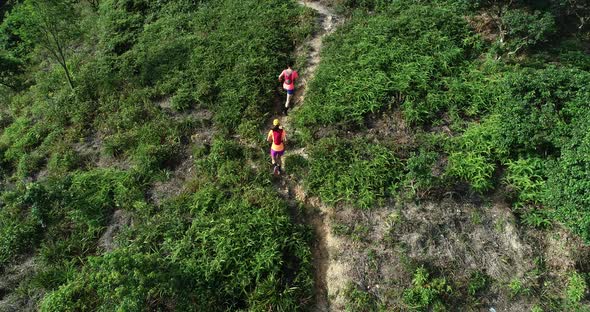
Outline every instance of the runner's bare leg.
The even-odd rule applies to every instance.
[[[290,100],[292,95],[291,94],[287,94],[287,100],[286,98],[285,108],[288,108],[289,106]]]

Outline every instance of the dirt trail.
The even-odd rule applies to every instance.
[[[315,10],[319,16],[318,18],[321,25],[321,31],[315,34],[308,43],[310,48],[307,62],[304,74],[299,84],[306,87],[308,81],[310,81],[315,76],[315,72],[320,61],[320,55],[323,39],[326,35],[332,33],[335,28],[337,19],[333,13],[327,8],[319,2],[299,1],[299,3]],[[296,96],[298,103],[302,103],[305,97],[305,88],[300,88],[302,92],[299,92]]]
[[[347,275],[342,273],[343,268],[337,260],[332,261],[334,253],[339,247],[339,241],[331,232],[331,220],[334,213],[334,209],[324,205],[316,198],[308,198],[301,183],[286,175],[282,179],[279,191],[287,200],[291,207],[296,210],[297,202],[304,203],[306,207],[304,222],[312,226],[315,236],[315,241],[312,247],[312,254],[314,266],[315,294],[315,306],[313,310],[318,312],[331,311],[329,298],[333,298],[347,283],[342,278]],[[319,2],[298,0],[298,4],[311,8],[317,12],[316,23],[320,25],[320,29],[297,51],[297,55],[307,54],[305,68],[295,68],[303,74],[297,83],[297,89],[290,105],[295,112],[304,104],[307,83],[313,79],[321,58],[320,54],[324,37],[333,32],[337,24],[338,18],[331,10]],[[297,132],[290,122],[290,116],[284,116],[279,118],[284,128],[291,133]],[[299,155],[307,158],[305,147],[292,150],[288,150],[285,157]],[[282,96],[275,102],[275,113],[281,112],[286,97]]]
[[[316,22],[320,26],[319,31],[315,32],[312,36],[297,52],[297,54],[307,53],[305,68],[296,69],[303,73],[297,83],[296,91],[290,106],[292,109],[297,110],[299,105],[303,104],[305,97],[307,83],[312,80],[314,76],[321,59],[320,54],[324,37],[333,32],[338,24],[339,18],[328,8],[320,2],[298,0],[299,4],[310,8],[316,11],[317,15]],[[284,104],[285,97],[283,96],[275,102],[275,113],[280,113]],[[290,125],[290,117],[284,116],[281,121],[285,128],[292,129],[286,125]],[[309,46],[308,50],[302,47]]]

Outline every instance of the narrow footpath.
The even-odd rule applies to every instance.
[[[331,311],[329,298],[340,291],[345,286],[347,281],[342,280],[345,274],[340,274],[339,265],[331,259],[332,251],[338,250],[339,246],[338,238],[334,237],[331,232],[331,217],[334,213],[333,208],[323,205],[319,199],[307,196],[301,182],[291,178],[288,174],[289,168],[285,168],[286,172],[278,186],[281,194],[288,202],[294,216],[297,215],[297,207],[302,203],[305,207],[303,219],[298,222],[304,222],[313,228],[315,241],[312,246],[312,255],[314,267],[315,295],[315,306],[312,311],[324,312]],[[328,35],[334,31],[339,19],[331,10],[320,2],[298,0],[299,4],[313,9],[317,13],[316,22],[320,27],[312,36],[296,53],[307,53],[305,68],[294,68],[303,73],[296,85],[296,92],[292,100],[290,114],[297,111],[301,106],[305,104],[306,86],[313,78],[321,59],[320,54],[324,37]],[[290,123],[290,116],[279,117],[284,128],[292,134],[298,131]],[[293,150],[287,148],[285,158],[294,155],[300,155],[307,158],[305,147]],[[275,114],[281,112],[286,97],[282,96],[275,104]],[[310,49],[302,48],[306,46]]]

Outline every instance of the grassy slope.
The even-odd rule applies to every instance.
[[[289,2],[276,1],[162,2],[105,0],[96,14],[85,7],[79,23],[87,29],[71,59],[77,87],[69,91],[58,68],[32,51],[27,75],[29,87],[17,93],[3,91],[0,145],[3,185],[0,216],[0,266],[5,269],[31,255],[39,266],[29,277],[3,288],[20,288],[21,299],[45,293],[40,306],[47,311],[68,309],[187,310],[196,305],[209,310],[242,310],[295,309],[309,305],[311,283],[307,232],[289,221],[285,203],[279,200],[267,176],[254,168],[266,168],[258,131],[272,102],[275,73],[310,30],[309,21]],[[480,39],[460,13],[471,14],[458,6],[399,3],[374,7],[373,1],[345,1],[348,5],[364,7],[327,41],[315,80],[308,87],[306,102],[294,117],[311,157],[298,170],[310,193],[331,204],[356,206],[357,219],[335,221],[334,233],[352,238],[354,246],[363,246],[363,275],[344,292],[347,308],[354,311],[399,308],[426,309],[459,306],[475,309],[494,296],[552,310],[580,308],[586,292],[587,262],[581,262],[558,271],[544,253],[529,253],[521,238],[503,242],[505,232],[540,243],[555,244],[552,239],[530,239],[545,234],[533,228],[563,223],[587,240],[588,122],[588,58],[575,43],[545,54],[535,54],[534,46],[519,58],[494,58],[507,52]],[[414,252],[448,246],[437,235],[468,237],[467,244],[449,245],[458,254],[510,262],[527,275],[508,280],[484,269],[468,270],[459,259]],[[107,253],[98,243],[115,209],[132,214],[134,227],[120,234],[119,248]],[[153,184],[167,182],[181,161],[193,170],[181,193],[156,204],[151,200]],[[391,203],[393,199],[406,210],[376,210],[384,241],[372,242],[364,211]],[[513,255],[479,250],[470,233],[481,233],[493,240],[522,247]],[[405,200],[441,201],[441,194],[456,194],[478,205],[443,202],[418,208]],[[504,193],[518,218],[493,204],[490,195]],[[384,276],[392,277],[385,290],[370,288]],[[298,23],[292,31],[283,30],[286,15]],[[380,267],[386,253],[398,258]],[[369,289],[357,286],[370,280]],[[387,268],[400,270],[387,276]],[[419,244],[421,236],[430,248]]]
[[[453,222],[469,222],[457,229],[450,225],[439,231],[448,235],[458,235],[480,217],[498,213],[480,202],[494,202],[499,195],[511,205],[519,230],[527,244],[549,245],[548,240],[538,239],[537,229],[549,228],[551,233],[563,225],[588,242],[587,209],[588,160],[583,156],[587,148],[588,106],[590,73],[586,65],[589,59],[578,39],[558,40],[550,36],[530,44],[518,58],[510,57],[511,48],[520,43],[516,25],[504,45],[483,40],[473,29],[476,17],[464,18],[477,13],[451,1],[440,5],[419,4],[403,1],[390,5],[367,1],[344,3],[361,9],[351,10],[351,19],[327,40],[315,80],[310,83],[305,104],[294,116],[310,154],[309,167],[303,178],[308,192],[330,203],[366,209],[378,204],[377,215],[388,214],[391,220],[374,224],[361,218],[342,221],[334,230],[351,239],[370,240],[364,247],[387,246],[392,252],[363,253],[375,267],[354,269],[376,272],[372,283],[390,284],[383,276],[389,256],[400,248],[415,256],[389,261],[411,263],[404,268],[415,275],[402,277],[389,289],[373,289],[373,284],[356,283],[347,294],[349,309],[408,308],[423,309],[461,304],[467,308],[477,308],[482,300],[495,296],[506,297],[507,303],[517,299],[530,309],[534,304],[550,310],[582,308],[579,297],[572,298],[569,291],[585,293],[587,279],[575,285],[576,278],[587,275],[587,259],[578,258],[580,271],[570,268],[568,272],[546,267],[541,250],[532,270],[521,280],[505,281],[503,275],[489,277],[484,266],[470,278],[466,268],[440,267],[444,262],[422,254],[430,251],[413,250],[407,235],[424,235],[425,239],[439,241],[433,232],[417,228],[407,234],[402,225],[417,217],[414,212],[388,208],[392,199],[397,199],[396,207],[412,208],[407,199],[441,202],[444,194],[457,194],[466,202],[480,203],[475,211],[459,202],[456,209],[476,216],[471,221],[458,218]],[[538,24],[540,38],[554,31],[568,32],[547,21],[546,13]],[[376,240],[371,229],[385,227],[392,231],[382,239],[393,241],[393,245]],[[489,224],[479,221],[472,230],[478,232],[488,226],[504,229],[505,225],[496,220]],[[435,213],[423,222],[437,228]],[[419,267],[424,264],[440,276],[430,276]],[[586,248],[576,245],[574,253],[585,254]],[[512,15],[524,14],[523,20],[532,18],[516,9]],[[520,258],[520,266],[534,259]],[[461,256],[469,257],[470,251],[460,251]],[[469,238],[465,244],[482,243]],[[536,51],[551,46],[545,54]],[[373,12],[367,13],[363,6],[369,6]],[[406,284],[400,292],[398,283]],[[403,251],[398,257],[409,257]]]
[[[42,51],[30,50],[27,77],[29,86],[16,94],[5,89],[0,140],[3,185],[0,215],[0,268],[7,269],[24,258],[35,257],[36,270],[21,281],[4,286],[18,308],[41,292],[41,311],[60,311],[72,309],[143,311],[147,309],[191,310],[195,305],[207,310],[243,309],[247,310],[292,309],[306,305],[311,295],[310,255],[307,232],[290,221],[286,206],[273,189],[268,176],[244,164],[252,163],[263,169],[266,160],[257,130],[273,99],[274,73],[284,65],[294,47],[309,33],[312,24],[292,1],[232,1],[196,2],[106,1],[95,11],[83,4],[75,8],[85,35],[76,41],[69,59],[77,87],[72,91],[64,84],[61,70],[49,61],[42,61]],[[158,204],[150,200],[152,184],[166,182],[181,161],[193,170],[180,196],[173,196]],[[123,232],[117,248],[109,253],[98,243],[116,209],[131,216],[134,227]],[[249,149],[239,145],[236,138],[253,144]],[[160,107],[156,103],[170,103],[172,108]],[[288,29],[283,19],[295,21]]]

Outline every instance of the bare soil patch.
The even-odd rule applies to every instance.
[[[482,36],[485,40],[489,42],[493,42],[497,40],[499,36],[499,32],[497,23],[497,19],[486,12],[482,12],[481,14],[471,17],[467,17],[467,21],[476,32]]]
[[[22,295],[20,295],[15,291],[21,282],[34,275],[38,267],[33,256],[9,267],[4,272],[0,273],[0,311],[12,312],[23,311],[36,311],[36,304],[43,295],[42,293]]]
[[[187,155],[185,151],[181,161],[170,174],[169,178],[163,181],[158,181],[153,184],[149,193],[151,201],[157,205],[160,205],[165,199],[180,195],[184,190],[186,182],[190,180],[190,178],[194,176],[194,160],[192,155]]]
[[[123,210],[116,210],[112,215],[110,223],[105,231],[98,241],[98,246],[102,249],[106,251],[111,251],[117,247],[115,239],[118,234],[126,227],[133,226],[133,220],[130,212]]]
[[[508,285],[514,280],[520,281],[534,294],[540,291],[561,291],[567,288],[567,275],[574,269],[584,272],[579,266],[587,262],[590,248],[566,230],[558,226],[546,231],[520,227],[510,207],[501,196],[493,196],[492,202],[476,202],[463,198],[442,198],[438,201],[430,201],[419,203],[399,203],[368,211],[364,211],[353,207],[341,207],[333,211],[328,222],[337,249],[328,248],[333,273],[339,270],[339,280],[370,294],[380,302],[395,310],[405,306],[402,297],[404,290],[411,286],[414,269],[423,265],[434,276],[443,276],[454,286],[453,292],[466,292],[466,286],[475,272],[484,273],[492,281],[486,289],[473,298],[454,298],[454,306],[486,311],[493,307],[496,311],[529,311],[537,302],[534,296],[512,296]],[[347,285],[337,287],[338,291],[329,288],[330,309],[334,311],[344,310],[349,299],[342,291]],[[540,272],[539,260],[546,264]],[[330,270],[326,281],[330,285]],[[545,281],[552,287],[548,288],[544,286]]]

